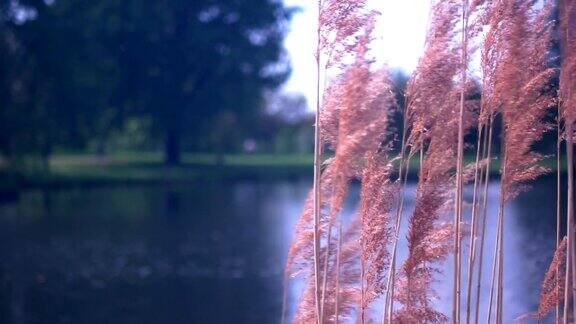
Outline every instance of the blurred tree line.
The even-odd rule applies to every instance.
[[[0,0],[0,151],[7,161],[15,161],[24,156],[35,156],[46,162],[55,149],[84,150],[91,146],[100,153],[112,142],[126,145],[162,148],[166,164],[179,164],[182,149],[205,151],[224,151],[246,146],[245,138],[265,138],[282,128],[276,123],[301,124],[302,118],[292,120],[276,108],[263,113],[270,93],[286,80],[290,72],[290,66],[282,45],[293,9],[285,8],[280,0],[176,0],[155,1],[134,0]],[[285,96],[276,105],[291,105],[304,116],[306,110],[301,98]]]

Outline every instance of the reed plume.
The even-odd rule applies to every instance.
[[[335,151],[334,157],[324,163],[326,166],[320,178],[315,181],[314,198],[308,200],[297,226],[289,254],[286,273],[311,272],[311,260],[314,260],[315,280],[309,283],[298,313],[303,314],[311,311],[302,305],[310,305],[310,283],[315,283],[314,289],[316,305],[315,313],[317,320],[323,322],[323,316],[332,312],[324,308],[331,289],[328,284],[336,250],[333,241],[332,227],[341,209],[348,190],[350,180],[361,172],[362,158],[367,152],[376,152],[387,133],[386,126],[390,111],[395,105],[395,98],[387,71],[383,69],[374,70],[369,55],[369,49],[375,21],[375,13],[363,10],[364,1],[326,1],[320,3],[320,17],[318,65],[323,54],[327,66],[337,66],[341,70],[327,88],[318,117],[319,133],[320,139]],[[351,64],[336,63],[343,59],[344,54],[353,59]],[[333,11],[336,15],[325,15]]]
[[[429,131],[441,112],[438,108],[445,103],[445,95],[453,86],[453,80],[458,70],[459,61],[457,50],[454,46],[453,40],[457,33],[455,26],[458,20],[459,2],[454,0],[449,1],[434,1],[431,11],[431,20],[426,39],[425,49],[416,69],[407,83],[406,92],[407,101],[406,116],[411,131],[406,142],[411,149],[411,155],[420,150],[431,136]]]
[[[346,56],[355,51],[357,47],[357,36],[362,33],[367,21],[371,20],[375,12],[366,9],[366,0],[318,0],[318,6],[319,12],[317,60],[324,62],[324,68],[342,65]]]
[[[336,137],[333,145],[335,151],[334,156],[331,160],[331,166],[334,170],[332,181],[332,192],[328,217],[328,243],[330,242],[332,225],[340,210],[347,193],[350,180],[361,172],[362,164],[362,158],[368,152],[374,152],[378,150],[382,142],[388,134],[387,125],[390,114],[395,107],[395,98],[392,85],[386,69],[373,70],[372,61],[369,57],[369,46],[372,39],[374,20],[370,18],[365,26],[366,31],[359,39],[355,53],[355,61],[343,73],[335,88],[330,88],[332,97],[327,103],[334,103],[334,105],[325,106],[325,111],[329,112],[334,110],[338,113],[331,113],[338,116]],[[327,256],[331,254],[329,250]]]
[[[560,85],[560,89],[559,93],[561,108],[561,116],[567,121],[576,121],[576,92],[573,90],[576,86],[576,78],[574,78],[576,71],[576,5],[575,1],[564,0],[559,1],[560,23],[561,62]]]
[[[330,311],[332,321],[337,323],[341,320],[350,320],[354,314],[361,299],[361,276],[359,266],[361,254],[358,244],[361,234],[361,222],[358,212],[341,237],[342,245],[340,249],[339,259],[340,261],[338,266],[333,269],[338,273],[339,280],[337,286],[339,290],[333,289],[330,300],[334,302],[332,309]]]
[[[321,238],[322,234],[320,229],[321,223],[322,196],[321,169],[323,145],[321,135],[322,126],[320,117],[321,113],[321,72],[330,66],[340,61],[345,54],[356,47],[357,42],[354,38],[362,29],[362,22],[367,17],[373,16],[373,13],[368,13],[364,10],[365,0],[349,0],[345,1],[329,0],[318,0],[318,22],[317,35],[316,66],[317,95],[316,99],[314,161],[314,227],[313,238],[316,311],[316,322],[319,324],[323,322],[322,318],[325,289],[327,278],[326,267],[324,271],[324,279],[321,278],[320,260]],[[324,259],[325,266],[327,266],[330,255],[331,222],[328,224],[328,250]]]
[[[460,74],[460,96],[458,122],[457,158],[456,165],[454,219],[453,223],[454,227],[454,259],[453,302],[452,315],[454,322],[460,322],[461,285],[462,233],[463,194],[465,178],[464,169],[464,139],[466,130],[465,120],[466,98],[466,93],[469,77],[469,69],[468,67],[471,54],[475,51],[476,47],[473,43],[474,38],[479,35],[484,17],[482,7],[483,1],[474,1],[470,5],[468,0],[462,0],[461,9],[461,28],[460,33],[461,37],[460,48],[461,58],[459,66]],[[469,262],[469,268],[473,268],[473,253],[475,246],[476,225],[475,204],[474,200],[471,232],[472,236],[470,247]],[[474,198],[476,197],[477,179],[480,161],[480,156],[477,154],[476,162],[473,166],[474,174]],[[468,284],[468,291],[470,291],[470,286],[471,278],[470,273],[473,271],[469,269]],[[470,314],[468,302],[466,320],[468,323]]]
[[[332,116],[336,115],[339,118],[324,118],[326,129],[336,129],[334,137],[327,136],[326,141],[334,148],[334,156],[331,160],[331,165],[334,169],[333,189],[334,193],[331,199],[331,216],[337,214],[345,196],[349,180],[359,173],[362,163],[362,158],[368,152],[374,152],[378,150],[382,142],[388,134],[387,125],[389,117],[395,107],[395,97],[392,91],[393,87],[386,69],[373,70],[372,61],[369,57],[369,48],[374,21],[367,23],[366,33],[360,39],[357,45],[354,63],[348,67],[329,89],[330,99],[327,99],[323,111]]]
[[[315,282],[314,277],[310,277],[307,281],[305,287],[301,296],[299,300],[299,304],[294,317],[293,322],[294,324],[301,323],[303,324],[314,323],[317,321],[316,306],[316,295]]]
[[[505,19],[504,12],[502,9],[503,2],[499,1],[490,1],[486,9],[485,22],[488,28],[482,43],[481,61],[482,77],[482,87],[481,110],[479,120],[479,125],[487,125],[490,117],[495,115],[501,107],[500,103],[497,96],[503,89],[499,88],[496,92],[496,88],[502,84],[496,82],[497,71],[499,70],[501,59],[505,52],[501,48],[505,46],[503,38],[503,29],[499,23]]]
[[[543,318],[563,302],[564,294],[563,287],[559,283],[558,278],[562,278],[565,276],[566,256],[566,248],[567,244],[566,237],[563,237],[554,254],[553,259],[545,275],[542,285],[538,310],[535,315],[539,320]]]
[[[552,5],[550,1],[546,1],[543,8],[539,9],[534,1],[494,1],[492,10],[502,17],[494,28],[498,28],[492,55],[498,58],[491,85],[486,91],[494,91],[487,96],[496,108],[502,106],[503,132],[503,156],[499,213],[498,243],[497,247],[498,255],[496,305],[496,321],[502,323],[503,308],[504,238],[504,204],[528,188],[526,183],[549,171],[538,163],[545,157],[532,150],[532,145],[539,140],[551,126],[543,121],[548,109],[554,105],[554,98],[550,81],[557,71],[550,67],[549,51],[551,27],[548,21]]]
[[[366,157],[361,177],[360,209],[361,227],[360,241],[361,249],[361,290],[360,313],[360,322],[364,323],[369,305],[384,293],[386,282],[386,272],[390,261],[389,246],[392,241],[393,210],[398,196],[398,183],[390,179],[394,168],[392,161],[382,161],[377,152],[369,152]]]
[[[454,182],[455,178],[453,173],[457,157],[456,146],[458,134],[458,94],[452,89],[452,95],[447,97],[443,105],[438,108],[440,112],[435,124],[429,129],[430,141],[422,163],[419,181],[416,196],[416,204],[415,209],[409,221],[408,244],[409,253],[400,270],[396,298],[402,304],[402,308],[395,312],[394,319],[400,323],[433,322],[443,322],[447,320],[446,316],[433,308],[431,302],[436,295],[432,288],[435,274],[439,274],[439,263],[447,258],[452,248],[453,231],[452,224],[442,221],[442,215],[446,215],[453,205]],[[467,130],[473,124],[474,114],[469,109],[474,106],[467,102],[466,106],[465,123]]]
[[[331,282],[338,280],[338,285],[331,285],[327,287],[323,318],[325,322],[334,322],[351,317],[360,300],[360,273],[358,265],[360,260],[360,252],[358,245],[361,227],[358,213],[350,223],[347,230],[338,238],[343,243],[340,249],[333,246],[332,249],[339,252],[338,258],[339,262],[332,262],[327,266],[328,273],[328,277]],[[314,301],[314,280],[308,280],[299,302],[298,308],[294,319],[294,323],[309,323],[314,322],[315,314]]]
[[[500,64],[501,68],[496,81],[497,87],[495,91],[503,106],[504,138],[505,147],[502,185],[505,201],[512,199],[524,189],[523,184],[549,171],[537,164],[545,157],[532,150],[532,145],[540,139],[551,126],[543,121],[544,116],[555,103],[554,95],[551,84],[551,78],[558,72],[550,64],[549,50],[551,38],[551,25],[548,21],[552,3],[546,0],[544,9],[535,9],[533,2],[511,1],[504,6],[508,15],[509,26],[505,26],[504,36],[506,43]]]
[[[384,274],[387,268],[388,256],[388,248],[391,238],[391,214],[397,194],[397,188],[395,183],[391,181],[391,175],[393,171],[392,161],[387,161],[377,150],[366,153],[360,175],[361,181],[361,195],[360,208],[349,225],[347,231],[337,240],[342,242],[341,249],[334,246],[325,248],[339,253],[335,262],[330,262],[327,266],[328,280],[337,284],[327,286],[323,317],[326,322],[335,322],[346,319],[350,319],[356,309],[360,309],[358,316],[360,322],[364,322],[369,304],[381,295],[384,289],[385,278]],[[311,308],[312,285],[309,281],[302,299],[295,321],[299,323],[307,323],[314,317]]]
[[[476,46],[467,46],[468,42],[457,43],[456,38],[459,33],[466,34],[465,39],[475,39],[481,29],[483,16],[478,13],[483,6],[483,1],[474,1],[468,6],[462,1],[434,1],[432,5],[431,20],[426,40],[426,46],[417,68],[408,82],[406,92],[407,101],[406,116],[410,130],[406,143],[410,148],[409,158],[417,152],[422,152],[426,147],[432,136],[431,129],[436,123],[442,113],[441,107],[446,104],[447,98],[460,91],[462,114],[462,122],[456,125],[461,127],[455,145],[459,145],[459,152],[463,149],[463,141],[458,141],[458,137],[463,138],[465,132],[473,126],[469,117],[472,102],[467,97],[474,83],[469,82],[467,64],[468,59]],[[465,24],[462,30],[457,29],[457,24],[464,12],[466,17],[473,16],[469,24]],[[385,311],[388,315],[388,323],[392,320],[392,301],[387,298]],[[464,168],[461,164],[457,174],[461,177],[457,183],[464,182]],[[392,260],[391,278],[394,276],[395,260]],[[386,295],[392,295],[393,284]],[[455,87],[455,80],[460,81],[460,87]],[[457,106],[457,102],[450,101]]]
[[[466,323],[470,322],[472,311],[472,294],[473,280],[476,263],[478,263],[478,271],[476,287],[476,300],[474,312],[475,316],[474,323],[478,322],[484,247],[487,212],[487,204],[488,182],[490,175],[492,156],[493,119],[498,107],[494,105],[493,84],[494,70],[498,63],[498,52],[494,50],[499,32],[498,24],[501,17],[500,12],[494,10],[495,8],[491,1],[480,1],[471,5],[475,9],[475,18],[472,22],[470,35],[481,40],[482,95],[481,93],[479,116],[477,123],[476,165],[474,177],[471,227],[471,233],[468,260],[466,309]],[[487,31],[484,37],[477,37],[479,32],[488,26]],[[483,193],[480,195],[480,189],[483,185]],[[478,254],[478,237],[480,246]]]
[[[484,174],[484,179],[479,180],[483,183],[482,208],[482,227],[480,237],[480,249],[478,257],[478,268],[476,280],[476,295],[474,315],[474,323],[478,323],[479,319],[479,311],[482,283],[484,252],[484,247],[486,232],[488,197],[488,181],[490,176],[492,157],[492,149],[494,129],[494,119],[496,115],[501,109],[502,105],[498,102],[496,88],[497,88],[496,79],[497,74],[504,51],[500,50],[504,45],[502,36],[503,32],[500,23],[505,17],[502,7],[503,1],[488,1],[483,11],[482,20],[487,27],[487,32],[483,38],[481,56],[482,84],[482,92],[478,122],[479,141],[480,135],[484,135],[483,153],[482,155],[486,160],[486,166]],[[468,296],[467,323],[470,310],[471,296]],[[478,208],[473,207],[473,218]],[[468,294],[470,294],[471,285],[469,281]],[[474,239],[475,235],[473,230],[472,236]],[[491,294],[490,301],[494,297]],[[478,149],[481,143],[478,142]],[[471,255],[471,260],[475,256]]]
[[[574,39],[576,28],[574,23],[576,18],[576,4],[572,1],[559,1],[560,25],[559,29],[561,49],[561,64],[559,101],[560,115],[564,124],[564,136],[566,143],[566,159],[568,167],[567,186],[568,184],[566,221],[567,227],[567,241],[568,251],[566,254],[566,270],[564,304],[564,321],[566,322],[568,318],[568,302],[570,295],[572,295],[573,305],[572,309],[573,313],[573,318],[576,318],[576,296],[573,289],[576,282],[576,260],[574,244],[574,165],[573,157],[574,151],[574,126],[576,115],[576,93],[572,90],[576,84],[574,77],[576,70],[576,58],[575,54],[576,46]]]
[[[312,274],[314,259],[313,236],[314,238],[314,193],[311,189],[307,197],[301,214],[295,226],[292,243],[289,248],[287,260],[285,268],[285,273],[287,277],[293,277],[302,274],[307,277]],[[322,174],[322,199],[324,210],[327,205],[327,201],[330,196],[331,181],[333,171],[328,165]]]
[[[456,149],[459,136],[473,125],[473,116],[470,103],[466,98],[471,84],[462,82],[459,88],[455,80],[459,72],[466,73],[459,55],[460,48],[455,39],[458,33],[456,26],[463,6],[460,1],[434,1],[432,8],[431,21],[426,41],[425,52],[407,86],[407,115],[410,127],[410,134],[407,141],[411,149],[410,154],[427,149],[421,167],[415,210],[410,220],[408,239],[409,254],[400,271],[399,287],[395,297],[403,306],[394,315],[395,320],[400,322],[443,321],[448,318],[431,307],[430,300],[434,294],[431,288],[434,273],[438,271],[435,262],[447,257],[451,245],[444,239],[453,238],[448,233],[454,234],[454,230],[448,231],[445,226],[440,225],[440,217],[451,205],[455,179],[453,172],[459,155]],[[458,110],[459,89],[462,89],[462,121]],[[392,319],[393,305],[387,305],[389,323]],[[426,250],[430,246],[435,246],[433,250]]]
[[[404,146],[408,148],[408,160],[418,152],[424,149],[425,144],[431,138],[430,130],[435,123],[440,113],[440,108],[445,102],[445,96],[440,94],[452,92],[453,78],[457,71],[458,59],[457,52],[449,45],[456,34],[454,27],[457,20],[458,5],[457,1],[435,1],[431,10],[431,20],[426,39],[426,45],[417,67],[408,81],[406,87],[406,105],[404,117],[406,137]],[[390,285],[387,292],[388,323],[392,320],[393,299],[394,277],[396,272],[395,265],[395,259],[393,259],[390,271]],[[397,226],[394,238],[396,246],[399,237],[399,226]],[[398,217],[403,216],[399,213]]]
[[[471,235],[468,266],[466,322],[470,322],[473,278],[477,254],[476,239],[480,235],[480,250],[476,296],[475,322],[478,321],[483,252],[494,121],[501,113],[503,124],[500,196],[493,279],[496,303],[496,323],[503,323],[504,229],[504,205],[528,188],[527,184],[549,170],[539,164],[545,157],[533,150],[533,146],[552,127],[543,118],[556,102],[552,81],[558,72],[550,64],[551,25],[549,21],[553,1],[493,0],[434,0],[424,54],[407,84],[404,134],[398,180],[392,180],[396,159],[387,157],[391,139],[390,114],[395,108],[395,98],[387,69],[376,69],[371,49],[376,13],[366,10],[366,0],[320,0],[319,5],[318,48],[317,52],[319,96],[317,110],[314,190],[310,194],[296,228],[285,271],[286,278],[302,274],[307,282],[294,318],[297,323],[322,323],[356,319],[360,323],[373,321],[370,307],[375,300],[385,295],[383,322],[396,323],[447,322],[449,317],[433,307],[437,296],[432,286],[440,272],[440,264],[454,251],[454,299],[452,321],[460,322],[460,283],[463,189],[466,182],[474,180]],[[572,18],[576,15],[574,1],[560,1],[562,64],[560,79],[560,104],[566,131],[568,162],[572,164],[573,128],[576,119],[576,97],[572,92],[576,65]],[[540,320],[572,292],[569,277],[574,275],[572,205],[568,198],[568,235],[558,247],[543,284],[540,306],[534,316]],[[396,269],[396,250],[401,219],[403,168],[416,153],[421,155],[415,207],[410,219],[407,237],[408,253],[400,268]],[[468,60],[478,46],[474,43],[485,25],[489,26],[482,45],[482,97],[478,101],[479,90],[468,70]],[[349,225],[340,216],[352,179],[361,179],[360,206]],[[473,127],[479,127],[475,164],[463,166],[464,137]],[[334,157],[322,162],[322,148],[333,149]],[[322,68],[327,75],[326,88],[320,86]],[[573,172],[569,169],[569,194],[572,198]],[[450,210],[454,211],[454,222],[445,221]],[[561,275],[567,276],[563,288],[557,284]],[[488,320],[492,315],[492,294]],[[484,195],[477,193],[484,185]],[[480,209],[484,218],[477,218]]]
[[[442,221],[442,215],[446,215],[453,205],[454,182],[455,178],[453,172],[457,159],[456,145],[458,138],[458,93],[451,88],[451,93],[445,99],[444,103],[438,107],[439,111],[435,122],[428,131],[430,138],[422,165],[416,196],[416,204],[415,209],[409,221],[408,242],[409,253],[400,270],[395,297],[403,306],[394,313],[394,320],[400,323],[443,322],[447,320],[447,316],[434,309],[431,302],[436,295],[432,288],[435,274],[439,273],[439,263],[447,258],[452,248],[453,231],[452,224]],[[467,110],[465,116],[466,130],[473,124],[474,114]]]
[[[329,66],[337,64],[344,55],[357,47],[357,41],[355,37],[363,28],[362,23],[366,17],[374,14],[365,12],[365,0],[349,0],[345,1],[327,0],[318,0],[318,19],[316,56],[316,78],[317,82],[315,124],[314,159],[314,180],[311,198],[307,202],[303,213],[297,225],[286,268],[286,273],[290,273],[297,262],[306,264],[309,259],[313,261],[314,294],[316,323],[322,323],[322,282],[328,281],[326,272],[322,281],[321,254],[320,256],[322,235],[330,237],[331,233],[322,232],[322,210],[326,205],[323,201],[325,192],[331,192],[328,186],[322,184],[323,180],[332,181],[331,177],[334,173],[328,172],[326,176],[322,175],[322,150],[323,146],[321,130],[323,129],[322,121],[320,117],[322,110],[321,94],[323,90],[321,84],[321,72]],[[330,254],[329,248],[323,261],[327,265]],[[308,252],[312,252],[311,259]],[[326,246],[330,247],[330,241]],[[284,313],[281,319],[284,320]]]
[[[546,273],[541,285],[541,289],[538,310],[534,313],[522,315],[515,320],[518,322],[524,322],[534,317],[539,322],[563,302],[564,296],[564,289],[557,279],[565,277],[566,263],[566,255],[567,241],[565,236],[556,249],[552,260]]]

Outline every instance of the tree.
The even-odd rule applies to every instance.
[[[60,0],[55,2],[30,0],[2,3],[2,21],[0,35],[3,59],[0,65],[2,70],[1,83],[3,95],[0,99],[3,113],[0,117],[1,133],[0,149],[8,156],[38,152],[46,166],[54,144],[81,147],[100,130],[103,120],[111,121],[109,115],[118,115],[114,108],[112,99],[117,87],[117,63],[113,61],[111,50],[114,32],[101,4],[93,4],[85,2]]]
[[[236,127],[250,128],[263,103],[263,93],[280,85],[287,77],[290,70],[282,44],[292,10],[285,8],[279,0],[169,0],[163,1],[119,0],[86,1],[74,0],[0,0],[0,47],[2,59],[0,66],[0,106],[0,148],[5,155],[11,155],[19,148],[38,153],[46,160],[55,144],[82,147],[91,139],[97,138],[103,141],[112,128],[121,126],[125,115],[151,118],[155,135],[163,138],[166,164],[179,164],[183,139],[192,144],[202,143],[206,128],[223,116],[233,116]]]
[[[234,114],[241,125],[249,126],[262,103],[263,91],[276,87],[286,79],[290,70],[281,45],[286,32],[286,23],[291,15],[291,10],[285,8],[280,1],[270,0],[207,0],[195,1],[177,0],[157,2],[138,0],[122,0],[118,9],[120,13],[119,54],[122,80],[121,87],[126,96],[126,100],[137,112],[152,115],[156,131],[164,137],[165,162],[171,165],[179,163],[183,136],[198,138],[202,129],[221,114]]]

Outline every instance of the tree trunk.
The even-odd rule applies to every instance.
[[[41,161],[42,171],[47,172],[51,171],[50,170],[50,156],[52,152],[52,150],[51,145],[47,142],[42,145],[40,157]]]
[[[180,131],[172,129],[174,130],[168,130],[166,136],[165,140],[164,153],[164,161],[166,165],[172,166],[177,165],[181,163],[181,149],[180,147],[181,135]]]

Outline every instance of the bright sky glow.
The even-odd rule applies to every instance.
[[[416,66],[424,45],[430,0],[369,0],[371,7],[381,12],[376,31],[376,42],[373,48],[381,60],[392,68],[402,69],[408,72],[412,71]],[[307,97],[309,106],[313,105],[315,98],[315,62],[313,54],[315,49],[315,33],[317,21],[317,2],[313,0],[284,0],[287,6],[299,6],[301,10],[292,20],[290,32],[285,42],[285,46],[290,56],[293,69],[292,76],[284,87],[285,91],[302,93]]]

